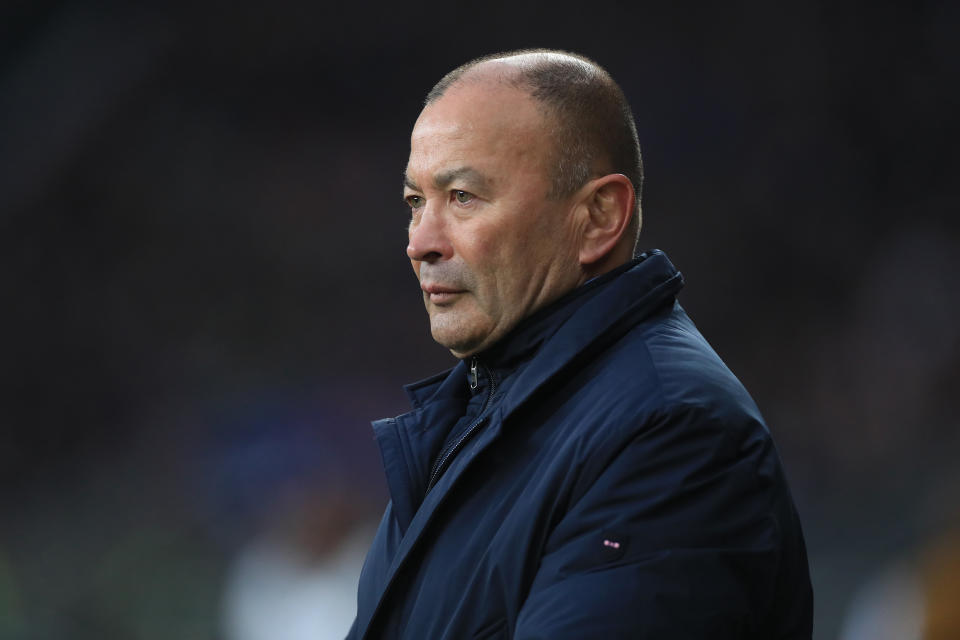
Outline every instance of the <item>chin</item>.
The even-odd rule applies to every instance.
[[[457,357],[462,358],[473,354],[485,346],[494,328],[486,315],[477,313],[472,310],[456,310],[448,308],[443,310],[434,309],[430,314],[431,335],[436,342],[449,350]]]
[[[460,358],[466,357],[474,351],[476,341],[470,340],[465,340],[459,337],[440,334],[433,332],[433,339],[441,346],[451,351],[454,356]]]
[[[476,351],[478,345],[482,342],[482,338],[444,327],[432,327],[431,335],[436,343],[451,351],[455,357],[461,358],[466,357]]]

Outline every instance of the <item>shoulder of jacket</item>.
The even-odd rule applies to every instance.
[[[604,352],[585,365],[583,374],[587,378],[584,400],[602,403],[603,410],[586,428],[597,445],[606,440],[606,446],[622,446],[647,431],[667,425],[680,430],[694,425],[705,433],[715,427],[719,436],[725,437],[745,426],[749,431],[766,432],[762,417],[750,395],[682,311],[677,308],[638,324]]]

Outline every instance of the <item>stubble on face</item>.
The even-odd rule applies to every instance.
[[[470,321],[465,307],[472,303],[467,298],[473,295],[477,288],[476,280],[470,268],[464,263],[452,261],[419,264],[418,275],[423,291],[424,304],[429,316],[432,336],[438,343],[457,352],[468,352],[473,345],[470,336],[483,331],[482,327],[476,326],[476,321]],[[429,290],[438,286],[444,289],[451,289],[453,293],[430,294]]]
[[[562,206],[548,200],[553,152],[543,115],[529,94],[500,84],[469,83],[464,86],[455,85],[443,96],[425,108],[412,134],[408,179],[422,187],[419,191],[428,201],[423,224],[436,225],[428,231],[418,230],[416,220],[411,225],[411,246],[422,244],[423,237],[414,237],[416,233],[436,233],[437,251],[432,257],[410,255],[421,285],[434,339],[461,358],[491,346],[529,313],[577,283],[570,271],[569,241],[562,220]],[[466,167],[484,178],[470,210],[451,200],[449,189],[468,189],[456,181],[441,186],[439,177]],[[429,293],[431,286],[456,291],[449,295]]]

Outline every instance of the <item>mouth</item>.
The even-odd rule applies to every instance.
[[[464,290],[446,286],[432,285],[421,285],[425,297],[433,304],[442,305],[452,303],[459,295],[465,292]]]

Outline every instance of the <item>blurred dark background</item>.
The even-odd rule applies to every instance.
[[[336,637],[348,616],[357,564],[387,495],[368,421],[406,410],[401,386],[452,365],[453,359],[430,339],[417,285],[404,255],[406,212],[399,193],[409,134],[424,94],[447,70],[479,54],[521,47],[558,47],[593,56],[619,80],[634,108],[647,169],[642,246],[664,248],[688,279],[680,301],[756,398],[777,440],[805,526],[817,599],[817,639],[860,638],[883,611],[899,624],[936,619],[931,602],[950,590],[929,576],[953,553],[960,500],[960,296],[958,4],[953,2],[873,3],[782,2],[694,3],[346,3],[111,3],[8,0],[0,10],[0,287],[4,307],[0,377],[0,639],[234,639]]]

